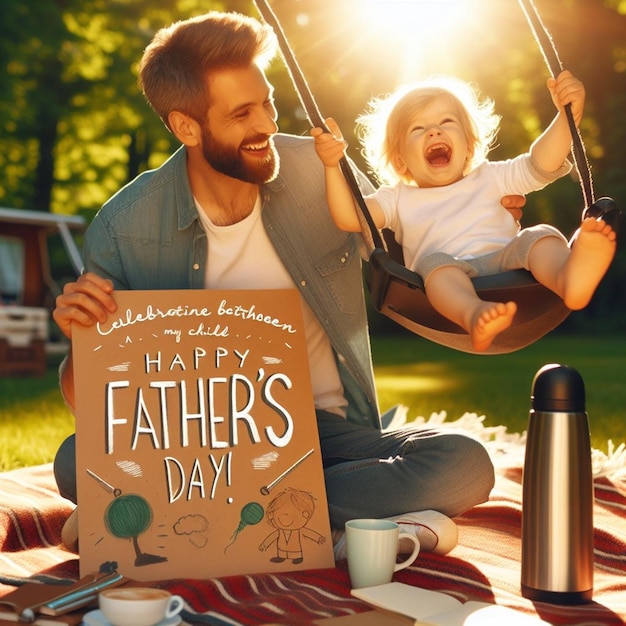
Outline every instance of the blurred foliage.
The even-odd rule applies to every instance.
[[[91,216],[109,196],[144,169],[157,166],[177,147],[137,88],[137,64],[143,49],[160,26],[211,10],[230,10],[259,15],[251,0],[38,0],[4,0],[0,34],[0,205]],[[349,154],[363,167],[358,144],[352,133],[355,119],[372,96],[386,93],[399,84],[437,73],[454,74],[478,84],[483,94],[494,99],[503,124],[492,158],[506,158],[524,151],[555,114],[545,83],[548,73],[517,0],[270,0],[324,115],[336,117],[349,142]],[[626,0],[535,0],[565,65],[587,85],[587,106],[581,130],[593,174],[596,194],[612,196],[620,207],[626,207],[626,123]],[[550,221],[569,235],[575,230],[583,204],[578,184],[569,177],[528,198],[523,224]],[[269,72],[276,89],[281,131],[306,134],[309,126],[283,65],[277,61]],[[593,316],[595,306],[617,310],[625,301],[613,292],[626,275],[625,262],[618,259],[605,283],[611,286],[611,293],[599,293],[588,313]]]

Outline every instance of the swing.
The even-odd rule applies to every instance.
[[[380,233],[370,215],[349,162],[345,157],[340,160],[340,166],[360,210],[359,218],[363,235],[369,254],[365,276],[372,304],[377,311],[412,332],[429,340],[459,351],[478,353],[472,348],[469,334],[436,311],[427,299],[422,278],[403,265],[400,247],[389,232]],[[518,308],[512,325],[496,337],[490,347],[479,354],[503,354],[521,349],[533,343],[558,326],[571,312],[557,295],[537,282],[528,270],[518,269],[487,276],[474,277],[472,282],[479,297],[484,300],[504,302],[514,300]],[[622,214],[611,198],[594,199],[592,180],[583,144],[568,104],[566,111],[573,142],[573,159],[580,178],[585,207],[581,217],[601,217],[617,231]],[[265,0],[254,0],[264,20],[274,29],[290,76],[310,124],[327,130],[322,116],[277,18]],[[518,0],[550,72],[555,78],[563,69],[554,45],[531,0]]]

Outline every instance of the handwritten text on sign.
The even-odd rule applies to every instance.
[[[239,544],[249,553],[251,548],[238,539],[242,529],[264,521],[275,527],[274,503],[262,501],[289,486],[289,501],[299,501],[307,527],[302,536],[323,545],[329,530],[299,297],[295,291],[177,292],[117,292],[118,310],[107,322],[75,334],[74,340],[77,398],[78,485],[81,510],[95,511],[95,527],[104,525],[102,532],[93,534],[93,560],[86,557],[91,566],[120,547],[119,538],[131,539],[135,545],[135,562],[129,557],[126,574],[138,578],[172,577],[173,567],[181,576],[216,575],[292,568],[305,560],[275,557],[269,562],[260,553],[273,543],[248,531],[251,541],[260,541],[248,563],[229,557]],[[211,566],[185,551],[177,538],[190,522],[210,535],[213,544],[229,547],[211,554]],[[311,549],[307,567],[332,565],[328,549]],[[152,543],[149,554],[138,548],[139,534],[143,543]],[[194,540],[193,549],[211,544]],[[81,563],[85,557],[85,542],[81,539]],[[277,533],[276,546],[287,536]],[[85,498],[94,506],[81,506]],[[94,519],[84,525],[94,529]]]

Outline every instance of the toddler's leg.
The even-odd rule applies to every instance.
[[[532,248],[529,255],[529,268],[537,280],[562,298],[566,306],[572,310],[582,309],[589,303],[599,283],[610,266],[616,250],[616,234],[612,227],[602,220],[587,218],[582,223],[577,237],[571,249],[556,238],[549,237],[538,241]]]
[[[497,335],[510,326],[517,309],[516,303],[512,302],[503,303],[483,301],[477,295],[469,277],[460,268],[452,266],[445,266],[435,270],[429,275],[425,285],[426,294],[433,307],[440,313],[463,328],[470,334],[473,348],[478,351],[483,351],[487,350]]]

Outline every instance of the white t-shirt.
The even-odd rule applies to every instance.
[[[208,255],[205,282],[206,289],[292,289],[296,286],[267,236],[261,217],[261,201],[259,197],[251,214],[240,222],[227,226],[215,226],[196,200],[196,205],[208,239]],[[331,344],[324,330],[306,302],[301,298],[310,371],[315,407],[344,416],[347,404]]]
[[[511,160],[483,163],[458,182],[441,187],[421,188],[403,183],[379,188],[373,196],[382,208],[386,219],[385,227],[394,231],[396,240],[403,246],[405,266],[413,268],[418,260],[429,254],[443,252],[460,259],[469,259],[499,250],[516,236],[519,226],[510,213],[499,204],[502,197],[509,194],[523,194],[540,189],[568,172],[571,166],[567,162],[556,172],[551,173],[539,171],[533,164],[529,155],[522,155]]]

